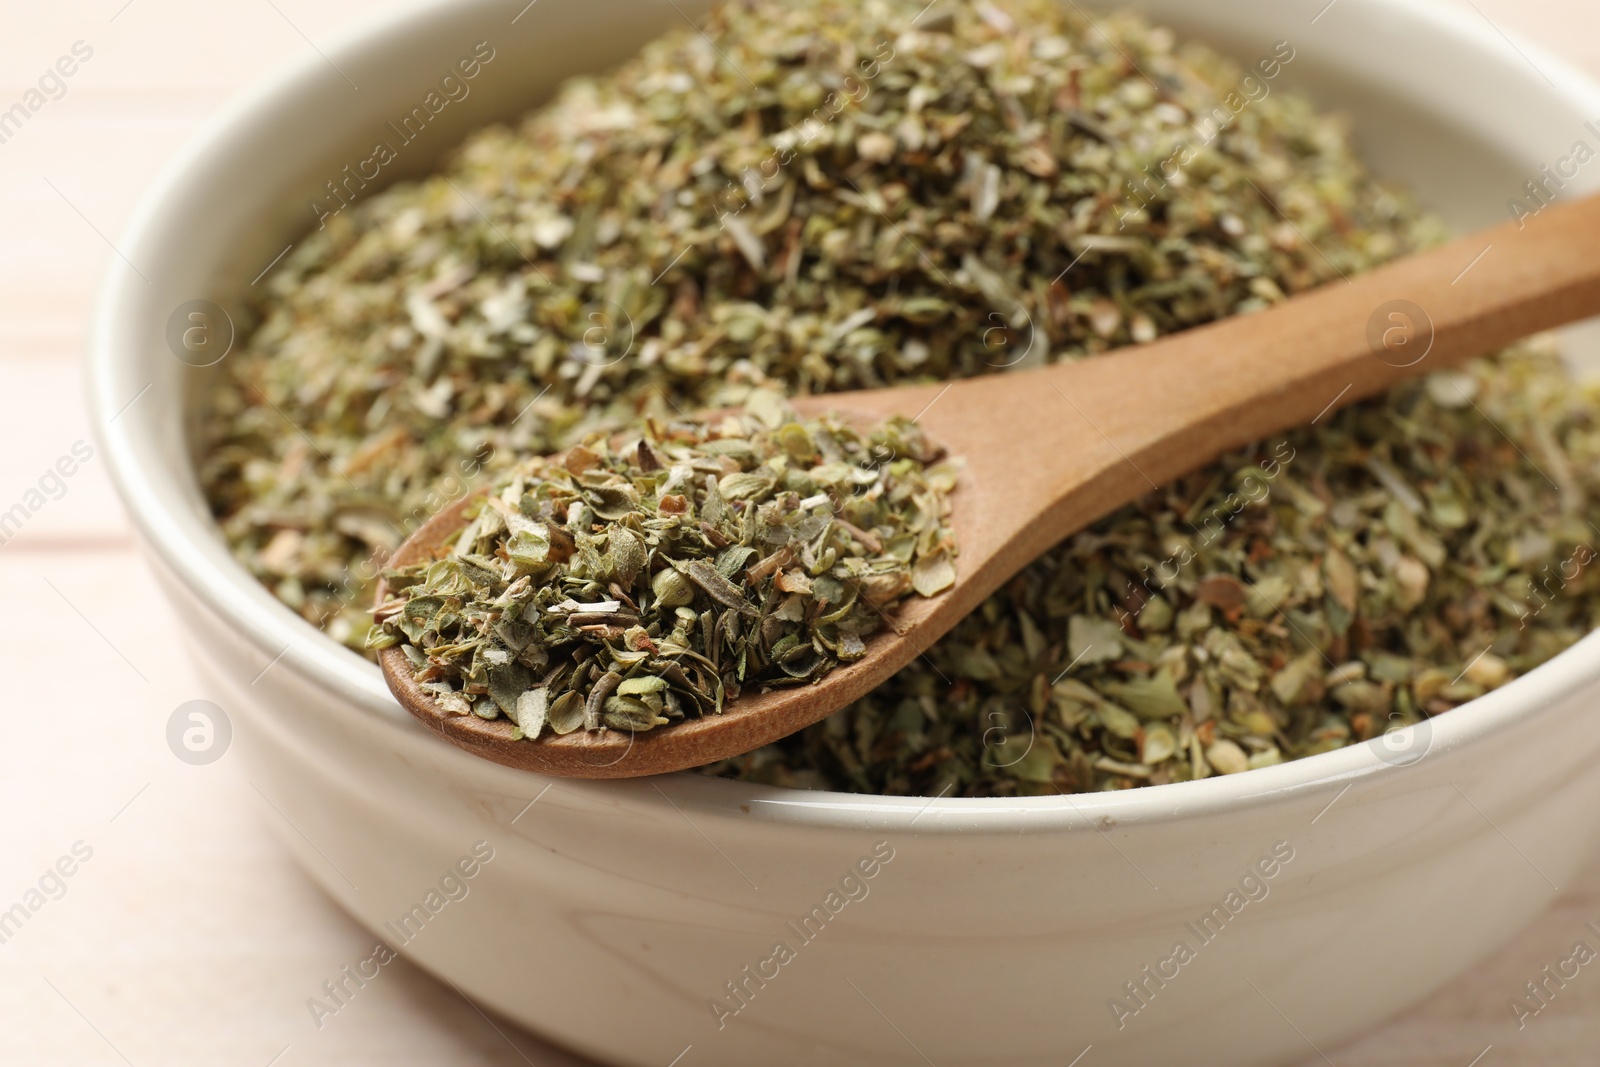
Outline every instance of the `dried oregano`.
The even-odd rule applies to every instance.
[[[648,420],[642,433],[593,437],[559,457],[532,459],[495,484],[445,557],[385,572],[391,598],[378,607],[369,648],[402,646],[417,679],[447,710],[494,719],[505,713],[526,737],[606,728],[641,731],[713,713],[742,693],[815,682],[838,663],[859,660],[894,604],[912,594],[934,596],[953,583],[955,546],[945,523],[956,465],[941,462],[916,425],[899,417],[865,435],[834,419],[799,421],[775,393],[755,393],[742,412],[696,422]]]
[[[742,403],[754,388],[804,393],[962,377],[1095,354],[1264,306],[1431,243],[1442,230],[1363,171],[1342,127],[1275,80],[1296,58],[1291,41],[1241,67],[1125,13],[1094,18],[1054,1],[805,3],[725,6],[603,77],[576,80],[519,125],[474,134],[434,177],[385,190],[326,219],[261,284],[260,325],[228,362],[211,406],[202,477],[224,533],[247,568],[310,621],[357,648],[366,638],[371,579],[404,534],[477,480],[638,420]],[[1582,512],[1595,458],[1585,405],[1552,361],[1523,357],[1474,369],[1475,403],[1451,408],[1414,389],[1287,438],[1294,455],[1264,502],[1229,503],[1236,471],[1277,460],[1269,445],[1168,488],[1043,556],[951,634],[867,699],[788,742],[715,769],[771,782],[862,791],[983,794],[1124,787],[1237,769],[1339,745],[1452,704],[1548,657],[1589,626],[1597,603],[1570,520]],[[1226,534],[1196,548],[1169,590],[1144,575],[1178,555],[1165,544],[1222,507]],[[1256,615],[1273,558],[1298,559],[1284,616]],[[1477,479],[1431,502],[1440,448],[1465,450]],[[1323,526],[1302,529],[1284,494],[1324,508]],[[1331,573],[1318,600],[1305,568]],[[1440,565],[1411,543],[1448,547]]]
[[[1600,488],[1600,389],[1576,389],[1548,347],[1521,346],[1501,356],[1416,382],[1276,440],[1236,453],[1108,517],[1037,561],[907,668],[852,708],[774,745],[720,765],[719,771],[769,783],[889,793],[1023,794],[1164,783],[1263,766],[1340,747],[1447,711],[1542,663],[1600,624],[1600,584],[1592,567],[1600,537],[1591,522]]]
[[[736,405],[758,384],[799,394],[960,377],[1098,352],[1262,306],[1415,248],[1432,228],[1360,169],[1341,126],[1271,82],[1163,188],[1149,174],[1237,91],[1245,71],[1124,13],[1090,24],[1054,0],[972,5],[896,3],[804,3],[720,7],[698,34],[685,26],[607,76],[574,81],[516,128],[493,127],[472,135],[435,176],[361,199],[307,234],[258,286],[260,323],[227,361],[209,407],[201,476],[224,533],[249,570],[310,621],[357,648],[363,643],[374,563],[463,482],[642,417]]]

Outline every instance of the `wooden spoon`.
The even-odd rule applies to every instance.
[[[908,663],[1040,553],[1106,514],[1229,451],[1290,428],[1320,421],[1340,406],[1382,392],[1403,379],[1503,347],[1533,333],[1600,313],[1600,197],[1545,208],[1522,228],[1509,224],[1301,296],[1257,314],[1232,318],[1106,357],[954,382],[805,398],[795,405],[804,413],[831,411],[873,422],[893,414],[914,416],[933,440],[967,462],[953,500],[952,526],[959,548],[957,583],[939,597],[904,600],[892,614],[892,626],[869,639],[866,657],[838,667],[810,686],[742,695],[721,713],[640,734],[611,730],[513,741],[511,722],[449,713],[414,683],[400,647],[380,655],[385,680],[400,702],[428,727],[456,744],[504,765],[558,775],[595,778],[640,776],[688,768],[749,751],[812,724],[860,697]],[[402,565],[442,555],[464,525],[468,498],[435,516],[403,543],[392,563]]]

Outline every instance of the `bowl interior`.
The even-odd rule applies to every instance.
[[[224,111],[176,162],[141,207],[123,246],[143,276],[115,262],[97,312],[91,344],[91,394],[112,474],[146,542],[198,597],[272,658],[293,641],[302,668],[367,715],[415,728],[384,687],[376,667],[312,630],[234,562],[213,523],[193,470],[194,420],[222,366],[196,369],[176,359],[165,343],[169,317],[184,303],[203,298],[226,308],[243,334],[251,285],[343,195],[364,199],[389,184],[429,172],[438,157],[486,122],[513,119],[544,99],[568,76],[612,67],[654,36],[704,11],[705,0],[541,1],[514,19],[499,0],[412,3],[286,71]],[[1583,125],[1600,111],[1600,89],[1531,47],[1513,44],[1473,17],[1417,0],[1341,0],[1317,17],[1318,3],[1287,5],[1278,0],[1221,0],[1199,7],[1184,0],[1144,0],[1133,5],[1185,35],[1212,44],[1248,65],[1284,40],[1296,50],[1279,83],[1351,116],[1362,153],[1378,174],[1403,184],[1455,226],[1468,229],[1506,219],[1506,200],[1581,137],[1600,143]],[[414,139],[402,140],[398,126],[459,62],[472,54],[493,56]],[[1236,777],[1306,784],[1347,772],[1354,766],[1347,750]],[[1544,683],[1577,686],[1598,673],[1575,649],[1542,668]],[[1491,727],[1470,705],[1436,724],[1466,739]],[[1600,338],[1581,326],[1569,335],[1569,350],[1580,362],[1600,362]],[[398,147],[396,158],[371,179],[355,171],[382,140]],[[1253,792],[1223,778],[1192,784],[1220,802]],[[1599,172],[1569,183],[1567,195],[1600,185]]]

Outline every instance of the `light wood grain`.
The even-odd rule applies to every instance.
[[[0,948],[0,1063],[29,1067],[134,1064],[304,1067],[578,1064],[500,1020],[490,1022],[448,988],[402,962],[346,1009],[317,1029],[304,1005],[324,980],[370,951],[370,937],[314,889],[268,834],[273,817],[231,754],[209,768],[180,765],[165,748],[163,727],[177,704],[209,694],[175,641],[176,622],[132,548],[130,531],[95,460],[0,553],[3,602],[39,605],[35,625],[0,610],[0,659],[7,695],[0,720],[0,907],[9,907],[77,840],[95,849],[66,890]],[[185,138],[237,88],[286,59],[302,57],[383,0],[133,0],[76,0],[72,3],[6,4],[0,22],[0,101],[11,102],[76,39],[97,49],[69,89],[0,149],[0,504],[17,499],[86,429],[77,362],[89,300],[112,252],[99,233],[114,242],[140,193]],[[1466,1067],[1489,1046],[1480,1067],[1589,1067],[1600,1047],[1600,972],[1589,967],[1520,1032],[1507,1001],[1600,919],[1600,866],[1592,866],[1547,913],[1499,951],[1395,1021],[1342,1048],[1306,1049],[1306,1066]],[[1600,73],[1600,10],[1589,0],[1440,0]],[[1325,0],[1287,0],[1314,14]],[[1403,922],[1411,900],[1380,921]],[[1522,863],[1508,842],[1505,863]]]

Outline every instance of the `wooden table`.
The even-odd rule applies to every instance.
[[[78,469],[0,550],[0,658],[6,680],[0,735],[0,911],[45,881],[46,902],[0,946],[0,1062],[9,1065],[301,1065],[576,1064],[576,1060],[493,1018],[405,962],[390,965],[348,1010],[316,1026],[305,1004],[325,979],[370,953],[371,937],[314,889],[267,832],[271,819],[235,760],[188,767],[165,745],[166,720],[180,703],[208,696],[178,645],[176,622],[137,553],[97,455]],[[22,499],[77,441],[91,442],[78,358],[91,297],[135,201],[191,131],[241,85],[382,5],[378,0],[86,0],[37,5],[8,0],[0,22],[0,110],[7,108],[78,42],[93,54],[0,150],[0,513]],[[1600,921],[1600,866],[1564,891],[1556,907],[1488,960],[1399,1019],[1345,1048],[1323,1050],[1332,1063],[1429,1067],[1592,1064],[1600,1054],[1600,973],[1589,967],[1519,1033],[1507,1003],[1543,966],[1566,956],[1589,920]],[[1442,0],[1535,41],[1600,75],[1600,12],[1590,0]],[[45,877],[60,861],[71,877]],[[1313,9],[1323,0],[1283,0]]]

